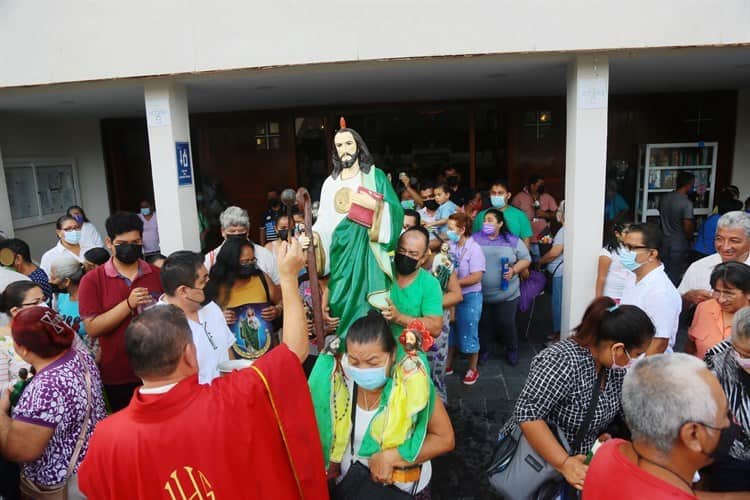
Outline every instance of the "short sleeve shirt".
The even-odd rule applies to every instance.
[[[447,219],[457,211],[457,205],[450,200],[448,200],[443,204],[438,207],[436,214],[436,220],[442,220]]]
[[[553,275],[553,277],[559,277],[563,276],[564,264],[564,252],[559,255],[553,260],[547,264],[547,271]],[[561,227],[553,239],[553,246],[560,245],[564,247],[564,227]]]
[[[531,260],[529,252],[523,241],[514,235],[500,236],[494,240],[481,233],[472,236],[485,253],[486,269],[482,279],[482,290],[484,302],[491,303],[514,300],[520,296],[520,278],[516,275],[511,278],[506,289],[502,290],[502,270],[501,263],[503,258],[507,259],[510,267],[520,260]]]
[[[63,481],[69,462],[72,457],[87,409],[87,394],[84,363],[87,365],[91,378],[92,407],[90,420],[83,447],[74,470],[76,470],[85,457],[89,440],[97,423],[107,416],[102,394],[99,372],[92,358],[72,348],[60,358],[37,373],[24,391],[18,403],[12,411],[12,418],[18,421],[54,429],[53,435],[40,457],[33,461],[23,464],[23,474],[29,479],[40,485],[51,486]]]
[[[133,288],[144,287],[148,289],[155,302],[163,292],[158,268],[140,259],[138,275],[133,282],[118,273],[111,258],[108,262],[85,274],[79,288],[79,306],[80,316],[84,320],[93,318],[110,310],[127,298]],[[102,354],[100,368],[104,385],[119,385],[139,382],[133,371],[128,358],[125,346],[125,332],[133,316],[129,315],[111,331],[99,336]]]
[[[398,310],[402,313],[415,318],[434,316],[441,316],[443,312],[442,303],[442,292],[438,280],[429,273],[423,269],[420,269],[412,283],[403,288],[399,287],[396,281],[393,282],[390,293],[391,300]],[[395,336],[400,335],[404,327],[392,323],[391,327]]]
[[[621,299],[623,291],[626,285],[634,283],[635,279],[635,275],[623,266],[619,257],[619,249],[611,251],[603,247],[600,252],[600,257],[606,257],[611,261],[606,278],[603,290],[603,295],[617,300]]]
[[[531,224],[529,219],[522,211],[515,207],[508,205],[505,209],[501,210],[504,219],[510,233],[522,239],[529,238],[533,236]],[[489,208],[479,213],[475,219],[473,225],[473,232],[477,233],[481,231],[485,216]]]
[[[449,255],[454,264],[459,279],[463,279],[473,273],[478,272],[484,272],[486,269],[486,261],[484,253],[481,248],[471,236],[465,240],[464,246],[459,247],[458,243],[450,242],[449,249]],[[463,294],[482,291],[482,286],[481,282],[461,288]]]
[[[693,204],[688,197],[684,194],[676,191],[662,195],[659,204],[660,222],[661,228],[664,235],[665,241],[676,242],[683,242],[686,246],[687,240],[683,226],[683,219],[694,219],[693,210]]]
[[[717,253],[709,255],[694,262],[688,267],[678,288],[678,292],[683,295],[692,289],[711,291],[710,280],[710,276],[716,266],[723,262],[720,254]],[[750,266],[750,254],[744,263]]]
[[[534,201],[533,197],[525,189],[513,197],[511,202],[513,206],[523,211],[531,223],[533,233],[532,242],[536,242],[535,240],[541,232],[548,226],[548,222],[542,218],[536,218],[535,214]],[[539,198],[539,210],[555,212],[558,207],[556,202],[552,196],[547,193],[543,193]]]

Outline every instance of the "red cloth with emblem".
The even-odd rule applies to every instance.
[[[87,455],[78,472],[80,490],[90,499],[156,499],[179,500],[191,498],[229,498],[320,499],[328,498],[323,457],[308,387],[298,358],[283,344],[261,358],[251,367],[214,380],[210,385],[199,385],[197,375],[183,380],[165,394],[152,395],[136,392],[128,407],[99,423],[90,441]]]

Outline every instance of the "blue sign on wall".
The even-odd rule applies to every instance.
[[[189,143],[185,142],[176,142],[177,173],[179,186],[190,185],[192,184],[192,171],[190,161],[190,156]]]

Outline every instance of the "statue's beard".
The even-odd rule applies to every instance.
[[[345,155],[346,159],[342,158],[340,160],[342,169],[345,169],[350,168],[356,163],[357,159],[358,158],[354,155],[348,155],[349,154]]]

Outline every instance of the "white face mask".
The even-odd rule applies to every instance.
[[[615,359],[615,350],[612,351],[612,369],[626,370],[630,368],[638,361],[643,357],[643,354],[634,359],[630,355],[626,349],[623,349],[629,361],[624,365],[618,365]]]

